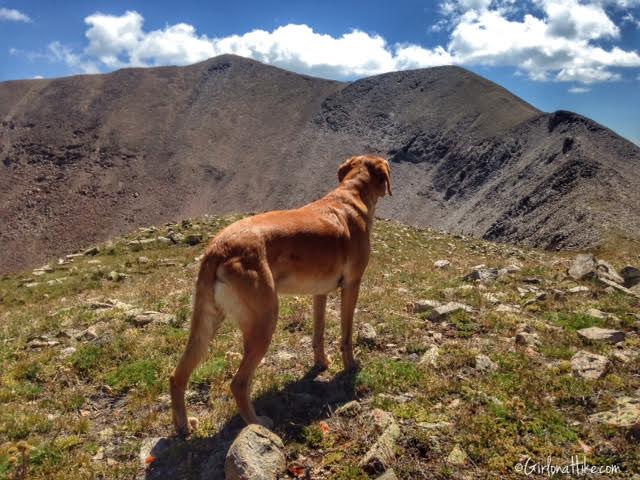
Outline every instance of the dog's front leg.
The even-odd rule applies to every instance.
[[[343,286],[341,293],[341,327],[342,333],[341,348],[344,370],[352,370],[358,368],[353,355],[353,342],[352,337],[354,312],[359,292],[360,280]]]
[[[330,359],[326,354],[324,344],[325,318],[327,295],[314,295],[313,300],[313,325],[314,329],[313,334],[314,367],[320,370],[326,370],[330,364]]]

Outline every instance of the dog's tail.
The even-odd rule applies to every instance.
[[[188,434],[188,429],[184,393],[192,372],[207,354],[209,344],[224,319],[224,311],[215,303],[215,285],[218,267],[222,259],[213,252],[207,251],[201,263],[196,284],[190,333],[189,339],[185,350],[178,364],[170,378],[170,385],[173,419],[178,434]]]

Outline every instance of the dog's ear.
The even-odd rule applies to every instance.
[[[387,161],[381,158],[376,158],[374,163],[369,164],[370,166],[370,170],[380,183],[383,183],[385,188],[388,195],[392,196],[390,174],[390,169],[389,165]]]
[[[353,167],[353,160],[357,157],[351,157],[345,161],[341,164],[338,170],[338,178],[340,184],[346,176]]]

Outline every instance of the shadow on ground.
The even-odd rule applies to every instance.
[[[255,408],[259,415],[265,415],[271,418],[275,424],[273,431],[281,437],[285,444],[301,439],[304,427],[321,418],[325,418],[336,407],[355,398],[355,372],[341,373],[331,378],[325,377],[326,373],[319,376],[317,370],[312,369],[302,378],[288,384],[281,390],[267,392],[254,400]],[[164,439],[155,446],[151,453],[156,459],[145,472],[145,480],[176,479],[224,480],[224,462],[226,454],[232,442],[245,425],[241,418],[236,414],[215,436],[205,438],[183,439],[173,437]]]

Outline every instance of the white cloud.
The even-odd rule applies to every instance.
[[[571,93],[578,94],[587,93],[591,91],[591,89],[586,87],[572,87],[568,89],[568,92]]]
[[[18,10],[5,8],[0,8],[0,21],[6,21],[27,22],[32,22],[29,16]]]
[[[233,53],[302,73],[337,79],[354,78],[396,70],[427,67],[446,64],[501,66],[512,66],[535,81],[556,81],[590,83],[619,80],[621,76],[619,68],[640,67],[640,56],[636,50],[626,50],[618,46],[609,46],[620,40],[621,32],[606,10],[626,8],[639,0],[531,0],[527,14],[523,9],[524,3],[511,0],[445,0],[440,6],[443,16],[436,24],[436,30],[449,32],[447,44],[428,48],[413,44],[390,44],[379,35],[356,30],[337,36],[322,34],[303,24],[287,24],[271,31],[253,30],[243,34],[217,38],[198,33],[191,24],[178,23],[154,30],[144,30],[144,17],[136,11],[128,11],[119,16],[96,13],[85,18],[87,47],[80,53],[56,42],[49,45],[46,56],[68,64],[75,71],[90,72],[127,66],[180,65],[193,63],[224,53]]]

